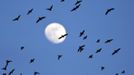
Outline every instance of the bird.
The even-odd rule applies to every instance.
[[[120,73],[125,74],[125,70],[124,70]]]
[[[87,39],[87,35],[83,37],[83,40]]]
[[[76,10],[80,7],[81,4],[78,4],[80,5],[76,5],[73,9],[72,7],[71,12],[75,11]]]
[[[88,59],[89,58],[93,58],[93,54],[89,55]]]
[[[17,17],[12,20],[13,21],[18,21],[20,19],[21,15],[18,15]]]
[[[34,8],[30,9],[27,13],[28,16],[31,12],[32,13],[33,10],[35,10],[33,9]]]
[[[19,74],[22,75],[22,73]]]
[[[50,6],[50,7],[45,10],[47,10],[52,11],[53,7],[53,5]]]
[[[78,52],[82,52],[84,49],[85,45],[80,45],[78,49]]]
[[[76,0],[78,1],[74,4],[76,5],[80,4],[82,1],[83,0]]]
[[[68,35],[67,32],[66,34],[62,35],[57,39],[59,39],[63,38]]]
[[[13,61],[11,60],[6,60],[6,64],[5,67],[2,68],[2,70],[6,70],[8,66],[9,63]]]
[[[82,32],[81,30],[79,37],[82,37],[84,35],[85,31],[84,29]]]
[[[40,16],[36,22],[37,23],[42,20],[46,18],[47,17],[43,16],[41,18]]]
[[[122,49],[120,48],[119,48],[115,50],[114,51],[112,54],[113,55],[117,53]]]
[[[96,43],[99,43],[100,41],[100,39],[97,39]]]
[[[16,69],[12,69],[9,73],[8,75],[11,75],[15,70]]]
[[[102,71],[106,68],[104,66],[101,66],[101,71]]]
[[[58,55],[58,60],[60,60],[60,58],[64,55]]]
[[[117,72],[115,75],[119,75]]]
[[[21,46],[20,49],[23,50],[24,48],[24,46]]]
[[[30,62],[28,63],[33,63],[35,60],[35,58],[30,59]]]
[[[102,48],[100,48],[96,50],[96,54],[97,53],[101,52]]]
[[[66,0],[62,0],[59,2],[64,2]]]
[[[105,43],[109,43],[113,41],[113,39],[109,39],[105,41]]]
[[[34,75],[41,74],[38,72],[34,72]]]
[[[115,8],[111,8],[107,9],[107,11],[105,13],[105,15],[109,15],[107,14],[113,10],[115,10]]]
[[[1,74],[4,75],[8,75],[5,73]]]

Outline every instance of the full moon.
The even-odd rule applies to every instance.
[[[47,39],[51,42],[55,44],[58,44],[64,42],[64,41],[66,37],[66,36],[60,39],[58,38],[60,37],[65,34],[66,34],[66,31],[62,24],[56,23],[52,23],[48,24],[44,31],[44,33]]]

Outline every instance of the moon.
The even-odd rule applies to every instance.
[[[51,42],[55,44],[58,44],[64,42],[64,41],[66,38],[66,36],[60,39],[57,39],[60,37],[65,34],[66,34],[66,30],[62,24],[58,23],[54,22],[56,23],[51,23],[47,25],[44,31],[44,33],[47,39]]]

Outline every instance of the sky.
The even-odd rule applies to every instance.
[[[133,66],[134,68],[134,59],[133,61],[134,53],[134,39],[133,41],[134,35],[133,36],[134,28],[134,13],[133,6],[134,0],[83,0],[79,9],[73,12],[69,12],[75,5],[76,0],[65,0],[65,2],[60,2],[60,0],[0,0],[0,8],[1,10],[0,19],[0,69],[5,65],[5,61],[8,59],[12,60],[13,62],[9,64],[7,71],[0,70],[0,75],[4,72],[10,73],[11,69],[15,68],[13,75],[18,75],[21,73],[24,75],[33,75],[34,71],[40,72],[40,75],[115,75],[115,73],[119,73],[121,75],[120,71],[124,70],[126,71],[125,75],[134,75]],[[66,28],[68,35],[64,42],[59,44],[54,44],[47,40],[44,34],[44,30],[46,26],[52,22],[56,22],[62,24]],[[89,37],[85,40],[81,40],[83,39],[79,37],[79,33],[83,30],[85,30],[85,34]],[[86,44],[84,51],[80,53],[77,52],[78,47],[83,44]],[[46,16],[46,18],[38,23],[35,22],[39,16]],[[122,48],[119,52],[113,56],[111,55],[113,51],[118,48]],[[110,8],[116,8],[112,11],[107,15],[105,15],[106,10]],[[107,44],[103,43],[108,39],[112,39],[110,38],[115,39],[111,43]],[[19,21],[12,21],[12,19],[21,14]],[[53,3],[53,11],[47,11],[46,8],[50,7]],[[27,11],[32,8],[34,9],[30,15],[26,15]],[[35,62],[29,65],[29,60],[35,57]],[[95,54],[97,48],[102,48],[102,52]],[[57,55],[62,53],[63,57],[59,60],[57,60]],[[90,54],[94,55],[92,59],[87,59]],[[102,72],[100,69],[101,66],[104,66],[105,68]],[[96,39],[101,39],[100,43],[96,43]],[[20,49],[21,45],[25,47],[22,51]]]

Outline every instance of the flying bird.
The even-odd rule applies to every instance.
[[[17,17],[12,20],[13,21],[18,21],[20,19],[21,15],[18,15]]]
[[[100,41],[100,39],[97,39],[96,43],[99,43]]]
[[[113,55],[117,53],[122,49],[120,48],[119,48],[115,50],[114,51],[112,54]]]
[[[35,60],[35,58],[30,59],[30,62],[28,63],[33,63]]]
[[[109,10],[108,8],[105,14],[105,15],[109,15],[107,14],[113,10],[115,10],[115,8],[110,8]]]
[[[14,73],[15,69],[12,69],[9,73],[8,75],[10,75]]]
[[[59,39],[63,38],[69,34],[63,34],[65,35],[61,35],[58,39]]]
[[[74,4],[76,5],[80,4],[82,1],[83,0],[76,0],[78,1]]]
[[[4,75],[8,75],[5,73],[1,74]]]
[[[41,74],[38,72],[34,72],[34,75]]]
[[[117,72],[115,75],[119,75]]]
[[[36,22],[37,23],[42,20],[46,18],[47,17],[43,16],[41,18],[40,16]]]
[[[24,48],[24,46],[21,46],[20,49],[23,50]]]
[[[105,43],[109,43],[113,41],[113,39],[109,39],[105,41]]]
[[[81,31],[79,37],[82,37],[84,35],[85,31],[84,29],[82,32]]]
[[[87,39],[87,35],[83,37],[83,40]]]
[[[101,66],[101,71],[102,71],[106,68],[104,66]]]
[[[33,10],[35,10],[33,9],[34,8],[30,9],[27,13],[28,16],[31,12],[32,13]]]
[[[62,0],[59,2],[64,2],[66,0]]]
[[[102,48],[100,48],[96,50],[96,54],[97,53],[101,52]]]
[[[80,5],[76,5],[72,10],[71,8],[71,12],[75,11],[76,10],[80,7],[81,4],[78,4]]]
[[[13,61],[11,60],[6,60],[6,64],[5,67],[2,68],[2,70],[6,70],[8,66],[9,63]]]
[[[22,75],[22,73],[19,74]]]
[[[89,58],[93,58],[93,54],[89,55],[88,59]]]
[[[64,55],[58,55],[58,60],[60,60],[60,58]]]
[[[84,49],[85,45],[81,45],[80,47],[79,45],[78,52],[82,52]]]
[[[125,70],[124,70],[120,73],[125,74]]]
[[[50,7],[45,10],[47,10],[52,11],[53,7],[53,5],[50,6]]]

